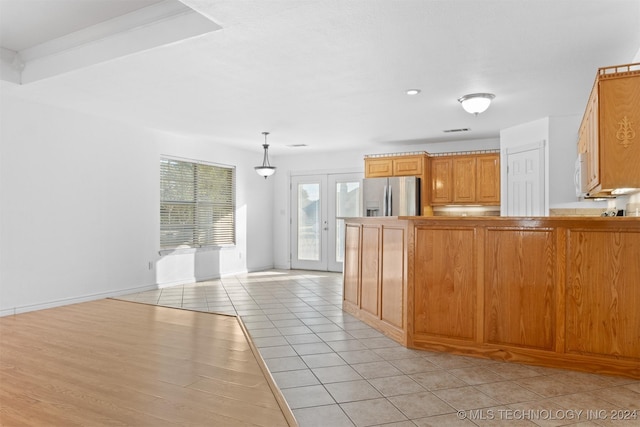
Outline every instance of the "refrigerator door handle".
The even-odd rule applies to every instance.
[[[389,191],[387,195],[388,200],[387,201],[387,216],[391,216],[393,213],[393,188],[390,184],[389,189]]]
[[[383,195],[383,199],[382,216],[387,216],[387,212],[388,206],[387,207],[388,191],[388,186],[386,185],[384,186]]]

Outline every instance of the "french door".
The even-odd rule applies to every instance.
[[[349,217],[361,216],[362,202],[361,192],[362,184],[362,174],[319,174],[317,175],[295,175],[291,177],[291,268],[327,271],[342,271],[342,265],[344,254],[344,218]]]

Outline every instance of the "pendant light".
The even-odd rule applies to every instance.
[[[485,111],[489,106],[491,102],[495,97],[495,94],[485,93],[477,93],[465,95],[457,100],[461,103],[464,110],[471,114],[477,115]]]
[[[264,150],[264,154],[263,161],[262,165],[254,167],[255,170],[259,175],[264,177],[265,179],[270,176],[274,174],[276,170],[276,167],[270,165],[268,157],[268,149],[269,145],[267,143],[267,136],[270,132],[261,132],[264,136],[265,141],[263,145]]]

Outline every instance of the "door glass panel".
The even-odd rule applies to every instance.
[[[321,250],[321,232],[322,228],[321,224],[320,205],[320,184],[316,183],[306,183],[302,184],[298,184],[298,229],[297,259],[302,260],[316,261],[320,260]]]
[[[344,217],[357,217],[361,216],[360,189],[360,181],[353,182],[340,182],[336,183],[336,232],[335,261],[342,263],[344,258]]]

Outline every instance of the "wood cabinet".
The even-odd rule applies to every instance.
[[[393,176],[420,176],[424,173],[425,168],[424,164],[427,159],[425,155],[417,155],[415,156],[404,156],[394,159],[393,160]]]
[[[393,158],[365,158],[365,178],[388,177],[393,176]]]
[[[476,181],[476,200],[479,204],[496,205],[500,205],[500,158],[498,153],[489,155],[481,155],[476,157],[476,168],[477,172]]]
[[[345,249],[343,267],[343,280],[344,284],[343,293],[343,297],[344,303],[357,307],[359,306],[360,273],[361,269],[360,265],[361,241],[361,224],[351,224],[347,223],[345,226]]]
[[[490,205],[500,205],[500,176],[499,153],[490,154],[439,156],[430,158],[431,178],[431,205],[447,205],[452,204],[467,205],[471,204]]]
[[[471,204],[476,202],[476,158],[472,156],[456,156],[452,158],[453,166],[452,165],[453,176],[453,180],[452,184],[454,189],[453,194],[453,203],[466,204]]]
[[[453,199],[453,186],[452,159],[449,157],[434,157],[430,159],[431,179],[432,188],[431,189],[431,202],[433,205],[446,204],[452,203]]]
[[[566,295],[566,337],[564,349],[567,353],[588,356],[609,356],[634,361],[640,366],[640,282],[640,227],[626,232],[621,230],[610,232],[606,230],[577,226],[568,231],[568,260],[575,261],[568,264]]]
[[[485,253],[492,254],[484,259],[484,308],[485,342],[495,345],[551,351],[555,351],[557,305],[556,232],[553,228],[532,228],[490,227],[485,230]]]
[[[427,157],[423,154],[417,155],[396,156],[384,157],[375,157],[365,158],[365,178],[402,176],[416,176],[420,177],[424,174],[425,168],[425,164]]]
[[[484,218],[429,217],[398,220],[390,218],[347,218],[343,309],[408,347],[539,365],[626,376],[640,379],[640,286],[640,221],[636,218],[581,218],[563,217],[515,218],[504,217]]]
[[[608,193],[617,188],[640,188],[640,174],[637,169],[640,159],[640,63],[599,69],[579,130],[578,148],[580,153],[586,153],[587,183],[587,190],[592,196],[601,193]]]
[[[590,191],[597,187],[600,181],[599,168],[598,130],[598,90],[593,90],[590,95],[586,110],[579,131],[579,146],[578,153],[586,153],[586,160],[584,165],[586,168],[586,183],[587,187],[585,190]]]
[[[406,303],[407,281],[407,222],[385,219],[368,220],[364,219],[356,223],[347,223],[345,238],[344,278],[343,308],[356,317],[373,325],[394,339],[406,345],[406,324],[407,320]]]
[[[360,290],[359,288],[360,300],[359,308],[365,314],[367,314],[377,319],[379,316],[380,300],[379,295],[380,287],[381,235],[382,227],[377,225],[366,224],[362,226],[361,235],[361,258],[362,268],[360,272]]]
[[[435,226],[419,226],[414,229],[415,236],[414,293],[413,340],[429,339],[429,337],[440,337],[453,338],[465,341],[474,341],[477,335],[476,328],[477,292],[474,280],[477,270],[475,257],[477,242],[475,230],[472,226],[463,227]]]

